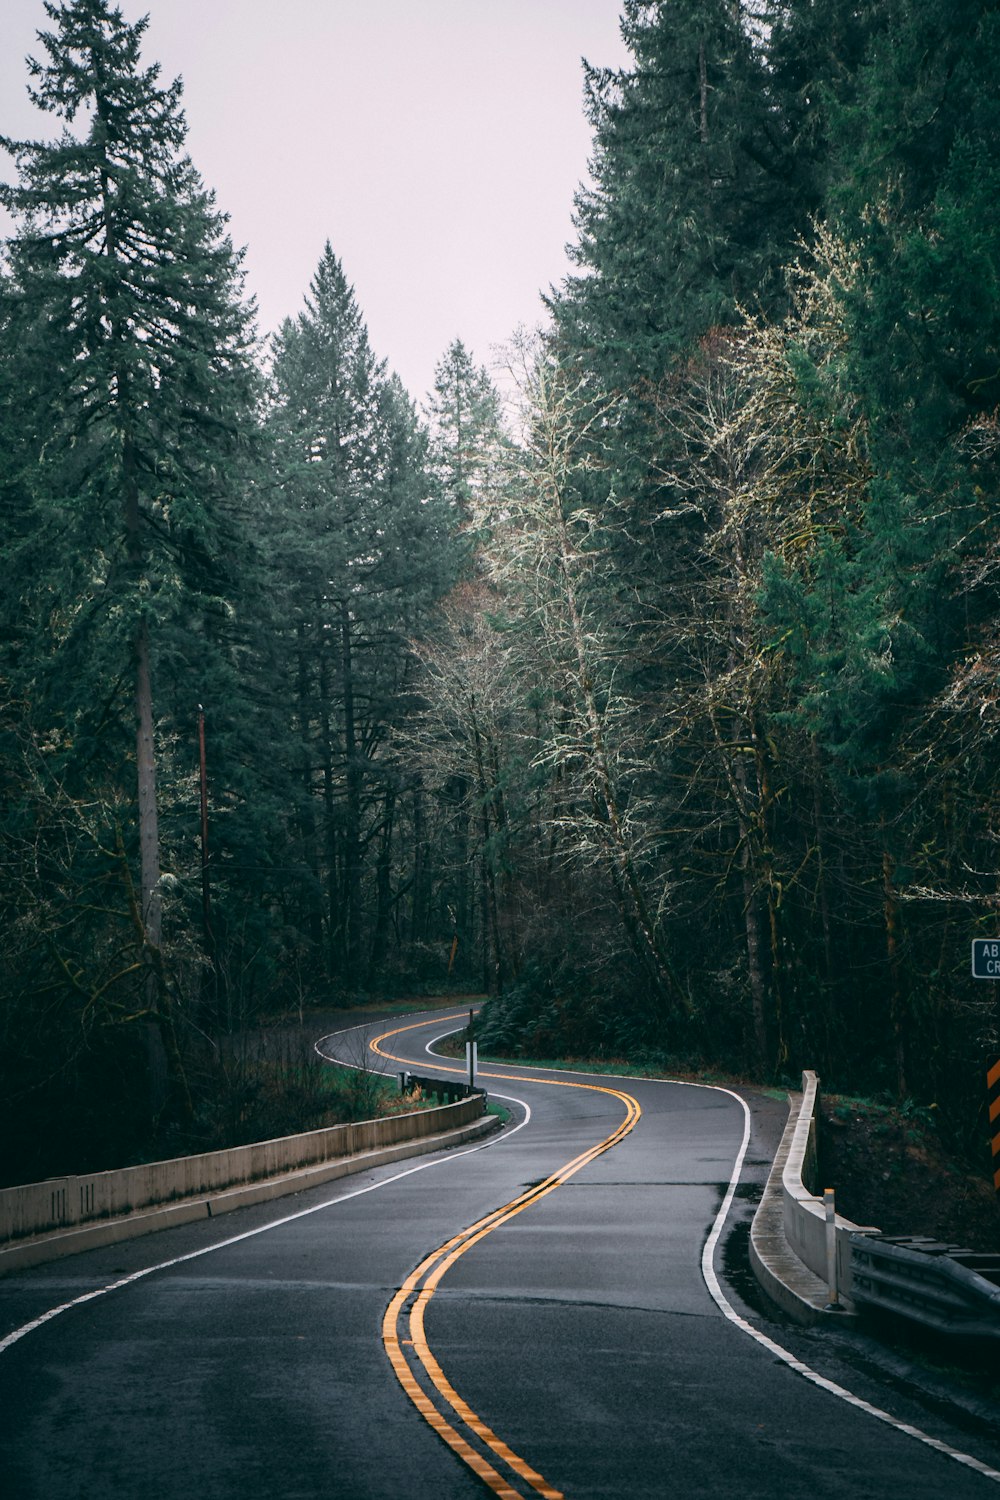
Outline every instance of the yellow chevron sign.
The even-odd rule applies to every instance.
[[[991,1143],[994,1173],[993,1172],[994,1187],[1000,1192],[1000,1057],[989,1066],[987,1073],[988,1099],[989,1118],[992,1138]]]

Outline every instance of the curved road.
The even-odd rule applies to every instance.
[[[429,1500],[471,1500],[484,1494],[583,1497],[817,1496],[963,1500],[1000,1494],[1000,1445],[988,1431],[961,1432],[860,1368],[844,1379],[844,1361],[824,1338],[765,1328],[719,1280],[717,1244],[738,1178],[747,1136],[746,1107],[725,1089],[489,1066],[480,1077],[513,1113],[508,1129],[485,1144],[368,1172],[292,1198],[9,1276],[0,1281],[0,1492],[11,1500],[121,1496],[374,1500],[401,1495]],[[366,1030],[392,1071],[405,1059],[415,1072],[457,1066],[424,1051],[450,1025],[439,1012]],[[323,1039],[325,1054],[357,1060],[357,1032]]]

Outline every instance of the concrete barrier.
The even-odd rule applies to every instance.
[[[223,1150],[83,1176],[69,1176],[0,1190],[0,1270],[49,1258],[44,1247],[61,1240],[65,1248],[52,1250],[55,1255],[145,1232],[164,1223],[175,1223],[221,1211],[343,1175],[354,1161],[367,1166],[413,1152],[414,1145],[431,1149],[451,1141],[456,1130],[466,1133],[484,1125],[485,1097],[481,1093],[455,1103]]]
[[[817,1116],[819,1097],[819,1079],[815,1072],[805,1071],[802,1076],[802,1101],[782,1179],[783,1214],[786,1237],[793,1251],[813,1273],[826,1282],[827,1276],[827,1235],[826,1214],[822,1194],[824,1185],[818,1181]],[[850,1312],[854,1309],[851,1234],[878,1234],[879,1230],[870,1226],[860,1226],[838,1214],[835,1218],[836,1257],[836,1277],[839,1299]]]
[[[828,1287],[827,1236],[826,1210],[822,1196],[823,1185],[818,1180],[817,1119],[819,1080],[815,1072],[805,1071],[802,1076],[802,1093],[797,1116],[789,1121],[791,1137],[781,1176],[782,1219],[785,1237],[790,1248],[807,1269]],[[859,1226],[838,1214],[835,1218],[836,1278],[839,1301],[851,1312],[854,1308],[850,1235],[879,1232],[865,1226]]]
[[[829,1311],[830,1298],[827,1253],[827,1219],[817,1168],[817,1113],[819,1081],[815,1072],[807,1071],[802,1074],[802,1093],[789,1096],[790,1114],[751,1228],[749,1256],[753,1271],[769,1297],[802,1324],[855,1313],[850,1235],[879,1233],[857,1225],[837,1214],[834,1219],[836,1273],[839,1311]]]
[[[838,1214],[834,1218],[836,1281],[840,1315],[875,1309],[901,1317],[948,1336],[1000,1341],[1000,1256],[963,1250],[956,1246],[919,1236],[885,1236],[877,1228],[858,1226]],[[791,1113],[750,1230],[751,1267],[768,1296],[799,1322],[809,1324],[839,1313],[830,1309],[826,1215],[817,1168],[817,1112],[820,1080],[810,1070],[802,1074],[802,1094],[790,1096]]]

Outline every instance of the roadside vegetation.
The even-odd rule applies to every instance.
[[[838,1211],[859,1225],[873,1225],[888,1234],[925,1236],[963,1249],[994,1252],[1000,1244],[1000,1200],[972,1154],[943,1136],[933,1111],[915,1108],[901,1109],[892,1102],[824,1095],[821,1110],[819,1171],[826,1185],[836,1185]]]

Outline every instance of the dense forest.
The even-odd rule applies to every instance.
[[[419,406],[374,352],[346,270],[328,245],[297,316],[261,342],[224,215],[186,154],[180,82],[166,83],[111,0],[50,3],[28,87],[58,125],[47,142],[3,141],[17,172],[0,194],[16,225],[0,264],[0,1133],[5,1181],[218,1143],[228,1039],[264,1022],[377,996],[484,991],[483,1042],[525,1055],[630,1056],[778,1081],[814,1066],[830,1084],[936,1109],[954,1141],[983,1150],[983,1058],[999,1050],[997,990],[969,974],[970,940],[997,935],[1000,822],[1000,108],[1000,6],[987,0],[623,0],[627,70],[584,69],[593,174],[576,196],[574,274],[545,294],[542,329],[513,339],[502,376],[453,343]]]

